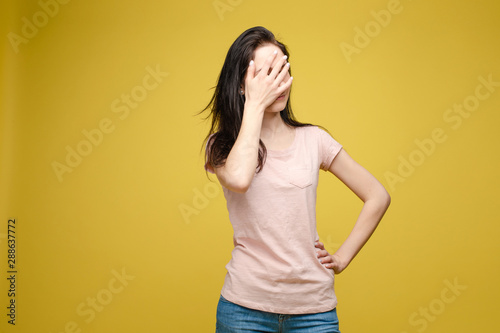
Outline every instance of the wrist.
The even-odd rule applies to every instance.
[[[244,114],[256,114],[263,115],[265,110],[265,107],[262,105],[258,103],[249,101],[245,101],[244,108]]]
[[[345,258],[341,255],[337,253],[333,253],[335,254],[332,254],[333,260],[337,263],[338,273],[342,272],[349,264],[350,261]]]

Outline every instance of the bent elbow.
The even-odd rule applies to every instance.
[[[380,194],[378,197],[378,202],[379,210],[382,215],[386,215],[385,214],[389,207],[391,202],[391,198],[388,192],[384,189]]]
[[[365,202],[365,203],[369,201],[373,204],[377,211],[384,215],[389,206],[391,202],[391,198],[388,192],[381,186],[376,192],[372,193],[371,197],[366,201]]]
[[[389,194],[385,189],[383,193],[381,199],[383,204],[386,210],[390,205],[391,201],[391,196]]]
[[[385,188],[381,191],[380,195],[380,199],[385,208],[388,208],[391,203],[391,197]]]
[[[245,184],[234,184],[234,185],[228,188],[230,190],[234,192],[242,194],[247,192],[250,186]]]
[[[251,181],[247,181],[243,179],[235,179],[235,180],[228,182],[226,181],[223,185],[229,190],[237,193],[241,193],[242,194],[247,192],[250,187]]]

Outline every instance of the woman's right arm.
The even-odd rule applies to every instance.
[[[258,74],[256,75],[255,63],[251,61],[247,71],[245,82],[245,94],[246,98],[244,108],[242,123],[238,136],[223,166],[219,167],[213,169],[221,185],[234,192],[243,193],[247,191],[253,179],[258,163],[258,157],[260,137],[262,125],[265,109],[275,101],[278,96],[279,96],[290,87],[292,81],[291,77],[285,84],[280,85],[288,71],[288,66],[282,66],[287,58],[280,59],[275,65],[271,72],[268,73],[277,53],[273,53],[266,61]]]
[[[245,104],[241,128],[237,138],[223,166],[214,168],[215,173],[221,185],[234,192],[243,193],[247,191],[255,173],[258,163],[258,157],[260,134],[264,110],[261,106]]]

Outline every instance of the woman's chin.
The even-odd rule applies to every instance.
[[[287,102],[286,104],[286,100],[276,100],[275,102],[268,107],[265,111],[265,112],[274,113],[278,113],[285,109]]]

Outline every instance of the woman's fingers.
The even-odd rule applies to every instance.
[[[293,80],[293,77],[290,77],[286,82],[277,89],[278,95],[280,95],[285,91],[290,88]]]
[[[318,256],[318,258],[321,264],[325,265],[325,267],[332,267],[329,265],[333,265],[334,263],[334,261],[331,255],[328,254],[325,250],[326,254],[322,254]]]
[[[329,253],[325,250],[321,250],[317,252],[317,254],[318,258],[325,257],[329,255]]]
[[[265,76],[267,76],[273,62],[277,54],[277,50],[275,50],[266,60],[258,75]]]
[[[253,60],[251,60],[247,69],[247,73],[245,81],[245,88],[248,87],[248,83],[255,77],[255,65]]]
[[[327,250],[324,249],[324,244],[319,241],[315,243],[315,247],[322,249],[317,251],[317,255],[320,262],[325,268],[331,269],[333,270],[335,274],[340,274],[343,270],[345,268],[341,263],[340,259],[335,255],[330,255]]]
[[[322,263],[332,263],[333,261],[332,257],[328,255],[329,256],[325,256],[323,259],[322,257]]]
[[[280,94],[290,88],[293,79],[291,76],[285,83],[284,81],[289,72],[290,63],[288,62],[287,62],[282,66],[281,71],[277,77],[276,78],[276,82],[278,82],[278,93]],[[284,84],[280,83],[284,82]]]
[[[249,64],[249,66],[247,70],[248,76],[249,79],[253,79],[255,76],[255,65],[253,60],[251,60]]]
[[[318,251],[317,249],[317,256],[321,264],[325,265],[325,267],[330,268],[331,268],[333,264],[333,260],[332,256],[330,256],[329,252],[324,248],[324,244],[318,241],[319,242],[315,242],[315,247],[319,249]]]
[[[315,243],[315,247],[319,248],[323,250],[325,250],[324,245],[324,244],[318,241],[318,242]]]
[[[280,65],[280,71],[277,77],[276,76],[276,80],[278,80],[278,82],[282,82],[285,78],[288,73],[290,65],[290,63],[285,61],[287,63]]]
[[[276,79],[279,79],[280,74],[282,74],[284,69],[284,65],[287,63],[286,58],[287,60],[287,56],[286,55],[277,61],[272,70],[269,76]]]
[[[285,56],[275,61],[277,55],[277,51],[268,56],[261,68],[257,68],[254,63],[251,62],[248,67],[245,82],[245,96],[247,101],[253,101],[262,105],[267,108],[272,103],[291,86],[291,79],[286,80],[289,68],[289,65],[286,60],[288,58]],[[272,65],[272,71],[270,69]]]

